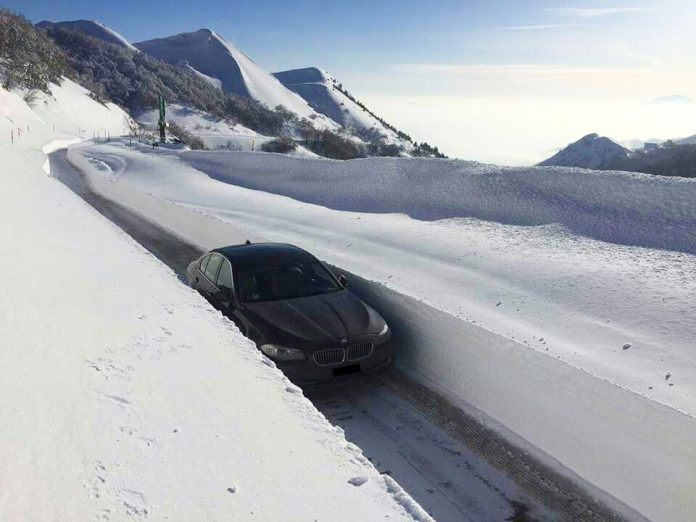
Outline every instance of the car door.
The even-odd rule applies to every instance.
[[[196,263],[195,268],[191,271],[190,276],[190,280],[189,282],[194,289],[199,289],[200,280],[204,278],[204,271],[207,264],[210,259],[211,253],[201,257],[199,261]]]
[[[227,315],[231,317],[230,313],[235,309],[235,297],[231,265],[228,259],[223,257],[220,268],[215,281],[216,291],[213,295],[212,299],[214,306],[222,311]]]
[[[244,314],[243,308],[240,304],[236,290],[234,286],[233,271],[230,261],[226,258],[224,258],[217,277],[216,282],[217,292],[214,296],[213,304],[235,323],[242,333],[247,336],[251,335],[255,330]]]
[[[211,253],[202,271],[202,274],[198,281],[197,288],[206,298],[212,302],[212,297],[217,291],[215,284],[218,272],[224,258],[219,253]]]

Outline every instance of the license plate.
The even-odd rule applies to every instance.
[[[339,368],[336,368],[332,370],[334,377],[338,377],[358,373],[362,370],[361,369],[359,364],[351,365]]]

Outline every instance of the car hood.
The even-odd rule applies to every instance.
[[[280,342],[279,336],[284,339],[288,337],[305,342],[320,342],[369,334],[379,333],[385,324],[380,315],[348,290],[340,291],[314,296],[285,300],[245,304],[245,309],[257,318],[256,325],[272,342]]]

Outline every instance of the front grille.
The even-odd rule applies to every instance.
[[[345,350],[341,348],[332,348],[334,349],[329,349],[318,351],[313,354],[313,358],[316,364],[320,366],[327,366],[339,364],[345,361]]]
[[[353,345],[347,348],[346,352],[346,357],[348,361],[355,361],[363,359],[368,357],[371,355],[373,348],[373,344],[370,342],[364,343]]]

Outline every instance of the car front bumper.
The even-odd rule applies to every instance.
[[[376,372],[386,368],[393,362],[395,354],[393,343],[391,340],[375,346],[370,356],[360,360],[352,362],[347,361],[340,364],[325,366],[318,365],[309,358],[302,361],[276,362],[276,364],[290,380],[298,384],[315,384],[345,380]]]

